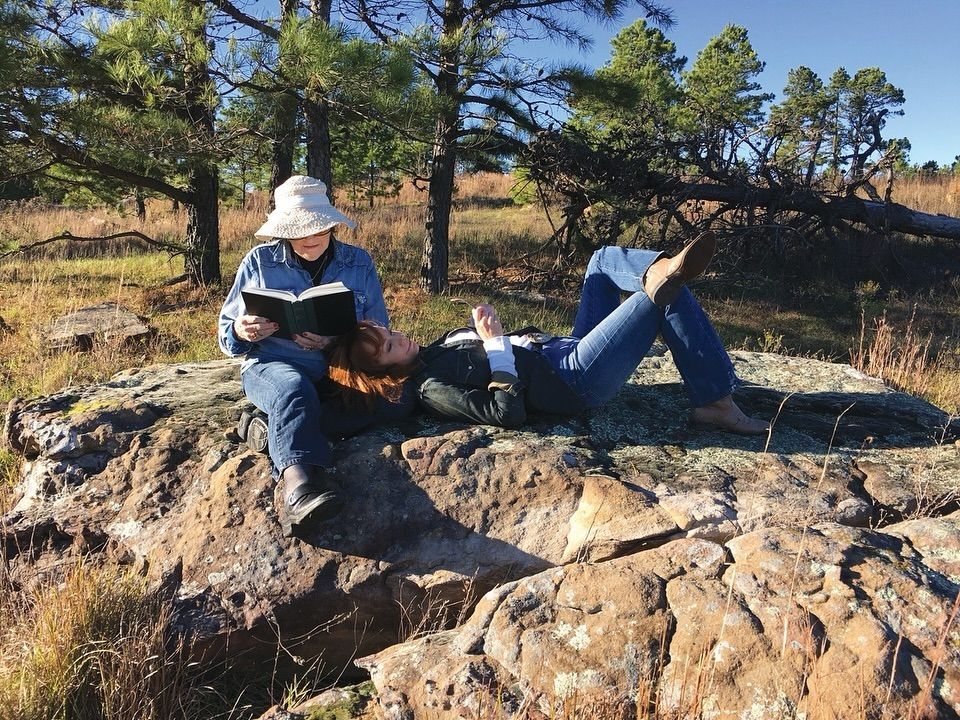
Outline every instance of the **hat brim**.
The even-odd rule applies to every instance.
[[[274,210],[269,214],[265,223],[254,233],[257,238],[269,238],[299,239],[323,232],[341,224],[353,229],[357,224],[342,213],[331,206],[321,211],[309,210],[301,208],[290,210]]]

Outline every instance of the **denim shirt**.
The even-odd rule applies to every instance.
[[[290,244],[283,239],[255,246],[242,260],[238,268],[235,280],[220,312],[218,338],[220,349],[229,356],[247,355],[241,367],[241,373],[255,363],[273,360],[280,360],[294,364],[315,380],[326,375],[327,361],[324,352],[304,350],[291,340],[269,337],[255,343],[242,340],[236,336],[233,327],[234,319],[246,313],[241,290],[247,287],[258,287],[289,291],[297,295],[313,285],[310,275],[297,261]],[[322,283],[340,281],[354,292],[357,318],[374,320],[387,326],[388,320],[381,284],[370,256],[365,250],[337,241],[334,246],[334,255],[322,275]]]

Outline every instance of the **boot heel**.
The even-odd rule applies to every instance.
[[[245,442],[247,437],[249,426],[253,418],[253,413],[248,410],[243,410],[240,415],[236,430],[237,434],[241,441]]]

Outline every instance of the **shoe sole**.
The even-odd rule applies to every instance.
[[[707,269],[716,249],[716,238],[712,232],[707,231],[702,233],[687,245],[683,249],[674,259],[679,261],[677,268],[672,272],[663,278],[659,284],[649,290],[649,296],[656,305],[664,307],[676,300],[685,284],[690,280],[699,276]]]
[[[247,428],[245,441],[248,447],[254,452],[264,454],[268,454],[268,429],[263,419],[255,416],[249,423]]]

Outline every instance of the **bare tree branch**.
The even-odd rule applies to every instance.
[[[92,242],[113,240],[123,238],[131,238],[140,240],[148,244],[171,252],[175,254],[184,254],[190,250],[185,246],[181,246],[157,240],[137,231],[131,230],[104,236],[87,237],[74,235],[68,231],[55,236],[13,249],[4,253],[0,254],[0,260],[16,255],[22,255],[41,247],[62,240],[85,242]]]

